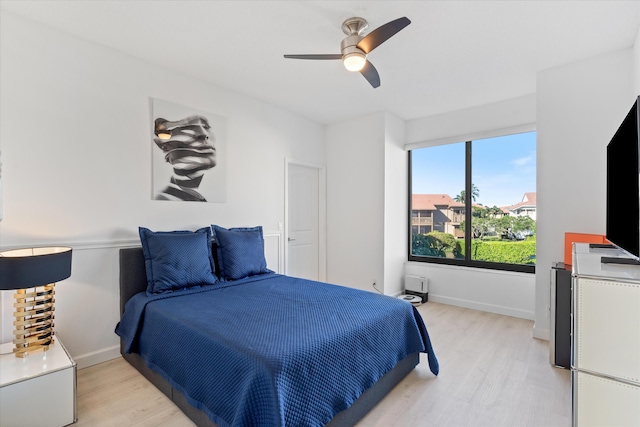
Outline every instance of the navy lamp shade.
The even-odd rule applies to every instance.
[[[14,347],[13,352],[19,357],[23,357],[29,353],[48,349],[49,345],[53,344],[54,296],[54,284],[71,276],[72,249],[68,247],[41,247],[39,248],[19,249],[0,252],[0,290],[16,290],[14,308]]]

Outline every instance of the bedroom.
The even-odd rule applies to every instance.
[[[596,8],[588,15],[599,34],[608,34],[613,26],[624,32],[624,43],[613,47],[593,45],[592,49],[556,59],[554,65],[531,74],[525,84],[499,79],[480,86],[468,83],[425,106],[425,112],[405,119],[384,109],[357,110],[337,118],[320,109],[321,102],[305,102],[318,110],[318,119],[262,101],[263,95],[213,84],[142,57],[136,57],[39,23],[37,11],[22,5],[32,18],[19,16],[21,8],[3,0],[0,72],[3,218],[0,224],[0,247],[5,248],[66,243],[74,247],[73,276],[57,287],[56,330],[82,368],[119,356],[118,343],[112,329],[118,319],[117,249],[134,244],[138,225],[160,230],[196,227],[216,222],[224,226],[261,225],[276,243],[274,253],[283,242],[285,159],[327,166],[326,280],[368,290],[374,277],[390,296],[400,291],[405,258],[405,227],[390,220],[406,221],[406,191],[394,191],[406,177],[403,144],[535,122],[538,133],[538,264],[543,271],[563,256],[562,235],[565,231],[603,233],[604,223],[602,150],[630,103],[629,99],[640,91],[640,48],[637,1],[617,5],[610,16]],[[229,140],[227,202],[194,207],[171,203],[160,206],[150,198],[149,97],[164,99],[226,117]],[[532,336],[545,339],[550,335],[547,315],[548,273],[506,277],[517,285],[507,288],[504,275],[448,269],[446,286],[434,282],[432,293],[462,305],[535,320]],[[317,34],[304,30],[310,23],[301,23],[287,36],[298,44],[268,46],[278,56],[296,49],[326,49],[323,35],[335,31],[336,41],[343,35],[338,28],[344,13],[379,14],[378,23],[406,14],[414,21],[398,41],[430,16],[428,1],[418,5],[415,17],[393,2],[377,13],[363,2],[341,2],[339,6],[302,8],[295,13],[321,19],[328,28]],[[287,64],[287,79],[294,80],[308,99],[329,101],[329,90],[352,90],[367,103],[375,93],[363,79],[315,68],[318,64]],[[394,86],[403,74],[384,62],[393,59],[394,49],[380,50],[375,59],[383,80],[380,90]],[[77,22],[91,27],[89,2],[82,9],[67,14]],[[283,93],[283,102],[294,102],[299,90]],[[256,35],[250,31],[237,36],[245,43]],[[320,82],[326,73],[328,86],[311,86],[309,81]],[[3,342],[11,334],[3,320]],[[136,9],[131,4],[128,16],[134,20]],[[200,57],[185,65],[196,69]],[[586,201],[594,208],[587,211],[580,209]],[[363,227],[361,212],[370,212]],[[3,313],[11,299],[3,297]],[[587,30],[579,39],[592,37]],[[509,294],[517,286],[522,292]]]

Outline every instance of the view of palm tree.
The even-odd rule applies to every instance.
[[[474,185],[476,184],[472,184],[472,188],[471,195],[472,200],[474,203],[479,196],[479,193],[480,195],[478,188]],[[453,199],[458,202],[464,202],[465,200],[466,192],[467,191],[463,190]]]

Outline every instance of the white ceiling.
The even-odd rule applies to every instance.
[[[633,46],[640,24],[640,1],[292,1],[215,1],[123,0],[19,1],[1,0],[1,10],[10,12],[179,72],[265,101],[325,124],[380,111],[389,111],[405,120],[534,93],[538,71]],[[360,74],[347,72],[339,61],[307,61],[284,59],[282,54],[317,53],[339,53],[339,42],[345,37],[340,28],[343,21],[352,16],[361,16],[369,21],[369,31],[393,19],[406,15],[413,23],[368,55],[381,75],[381,87],[374,90]]]

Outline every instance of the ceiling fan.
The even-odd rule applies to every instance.
[[[341,41],[341,54],[316,54],[284,55],[285,58],[296,59],[319,60],[334,60],[341,59],[345,67],[350,71],[359,71],[375,89],[380,86],[380,78],[376,69],[367,59],[367,55],[377,47],[411,23],[409,19],[405,17],[398,18],[383,25],[370,32],[367,36],[361,34],[368,28],[368,24],[365,19],[358,17],[352,17],[344,21],[342,25],[342,30],[348,36]]]

